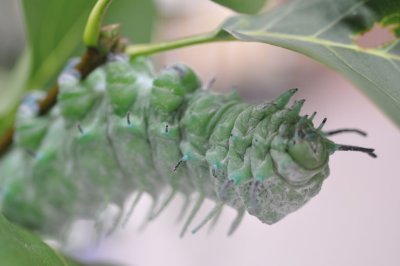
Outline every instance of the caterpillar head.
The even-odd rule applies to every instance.
[[[294,133],[289,141],[288,140],[287,150],[291,157],[299,164],[308,169],[314,169],[319,168],[326,163],[330,154],[334,152],[334,144],[329,140],[324,137],[319,129],[314,128],[310,120],[306,118],[299,120],[294,129]]]
[[[342,132],[354,132],[365,135],[365,133],[352,129],[347,129],[331,132],[333,133],[321,131],[326,122],[325,118],[318,127],[314,127],[312,120],[314,119],[315,113],[309,118],[308,115],[302,117],[298,115],[305,100],[302,100],[295,103],[293,107],[290,109],[286,119],[281,125],[278,132],[272,141],[271,146],[271,154],[279,174],[290,183],[294,185],[298,185],[305,184],[324,169],[328,164],[329,156],[339,150],[343,150],[360,151],[366,153],[372,157],[377,157],[373,149],[339,144],[330,141],[327,136]]]
[[[328,163],[329,156],[334,150],[335,144],[324,137],[320,129],[313,126],[311,119],[306,116],[304,117],[298,117],[294,123],[289,121],[281,125],[277,134],[272,141],[271,146],[271,155],[278,172],[280,176],[290,183],[295,185],[307,183],[310,179],[323,169]]]
[[[272,224],[278,221],[288,214],[296,210],[317,194],[321,187],[324,179],[328,177],[329,173],[328,159],[330,155],[339,150],[363,151],[373,157],[376,157],[373,149],[337,144],[326,137],[338,133],[351,131],[362,134],[358,130],[350,129],[345,129],[328,132],[322,130],[326,120],[325,118],[319,127],[315,127],[312,122],[315,114],[310,117],[306,116],[298,116],[304,101],[296,101],[292,107],[275,112],[268,122],[273,123],[279,120],[279,125],[273,130],[268,154],[255,160],[261,160],[264,167],[252,168],[256,178],[244,184],[240,188],[242,198],[246,199],[245,204],[250,214],[257,216],[263,223]],[[286,94],[277,99],[281,101]],[[287,99],[284,99],[283,104],[287,103]],[[266,142],[271,138],[267,137]],[[281,119],[273,119],[279,117]]]

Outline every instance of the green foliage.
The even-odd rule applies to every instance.
[[[17,74],[6,84],[6,88],[0,92],[0,134],[10,125],[18,100],[25,91],[32,89],[47,90],[55,80],[57,74],[71,56],[82,54],[82,36],[87,18],[91,9],[95,5],[96,0],[40,0],[34,1],[22,0],[27,36],[27,52],[21,60],[23,62],[22,71]],[[156,13],[153,1],[143,0],[119,0],[114,2],[108,11],[105,18],[105,24],[122,23],[122,34],[126,37],[137,43],[150,41]]]
[[[0,91],[0,135],[13,123],[15,115],[15,111],[17,107],[16,103],[18,103],[20,97],[24,90],[24,87],[29,77],[30,67],[30,58],[26,50],[21,56],[17,64],[12,72],[8,73],[8,77],[2,77]]]
[[[222,29],[241,41],[263,42],[286,48],[301,53],[327,65],[347,77],[358,86],[381,108],[398,124],[400,124],[400,43],[398,38],[394,41],[382,47],[364,49],[355,44],[355,38],[360,34],[369,30],[377,23],[393,26],[395,32],[399,32],[400,2],[395,0],[375,0],[371,1],[355,0],[343,0],[339,1],[323,0],[299,0],[270,12],[255,16],[238,16],[230,18],[223,24]]]
[[[268,0],[211,0],[214,2],[227,7],[231,9],[240,13],[244,13],[253,14],[258,13],[265,5]]]
[[[109,5],[111,4],[112,0],[98,0],[95,6],[93,7],[87,20],[87,23],[85,27],[83,38],[83,43],[88,47],[98,47],[99,40],[102,24],[104,17],[105,14],[108,9]]]
[[[75,51],[78,46],[81,42],[81,36],[89,13],[95,1],[91,0],[90,1],[48,0],[35,1],[23,0],[22,3],[24,13],[28,45],[32,61],[30,77],[27,86],[31,89],[45,89],[45,85],[56,75],[65,62]]]
[[[16,266],[34,265],[49,266],[76,266],[78,265],[64,258],[54,251],[36,236],[10,223],[0,214],[0,259],[1,265]]]
[[[92,0],[83,1],[79,0],[45,0],[35,1],[23,0],[23,4],[28,40],[28,46],[30,50],[32,59],[32,69],[28,85],[28,89],[44,89],[47,84],[55,77],[65,63],[74,53],[79,46],[81,46],[84,27],[90,11],[96,1]],[[122,34],[129,38],[135,38],[135,42],[147,42],[150,40],[155,14],[155,8],[152,1],[144,0],[120,0],[113,3],[106,15],[105,20],[105,24],[112,23],[120,23],[123,25],[122,30]]]

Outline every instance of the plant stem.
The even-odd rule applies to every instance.
[[[80,74],[83,81],[94,69],[106,62],[107,58],[107,54],[111,52],[120,52],[120,39],[118,36],[114,36],[115,30],[115,26],[110,26],[104,28],[101,32],[99,43],[106,44],[102,47],[107,50],[100,50],[95,47],[88,47],[85,52],[82,56],[80,62],[74,67]],[[39,111],[38,115],[46,115],[52,108],[56,104],[59,88],[57,84],[49,90],[44,98],[37,103],[39,107]],[[0,157],[5,154],[11,146],[13,142],[13,136],[15,132],[15,128],[11,127],[6,131],[4,135],[0,136]]]
[[[111,1],[112,0],[98,0],[90,15],[85,29],[84,38],[85,45],[89,48],[83,56],[80,63],[76,66],[78,71],[81,73],[83,79],[95,68],[102,64],[106,60],[106,56],[111,50],[118,49],[114,52],[119,52],[118,47],[119,38],[114,38],[112,34],[104,34],[103,38],[106,38],[105,43],[110,44],[106,47],[110,49],[102,53],[98,48],[100,40],[100,29],[102,17]],[[236,40],[230,35],[220,31],[214,31],[167,42],[151,44],[135,45],[128,46],[125,48],[125,52],[132,57],[143,55],[148,55],[193,45],[207,43],[223,41],[232,41]],[[40,115],[44,115],[55,105],[59,87],[56,85],[49,91],[44,99],[38,103],[40,108]],[[13,141],[14,128],[10,128],[3,136],[0,136],[0,156],[5,154]],[[112,32],[112,28],[108,31]]]
[[[144,55],[148,55],[179,48],[189,46],[206,43],[224,41],[231,41],[236,40],[231,36],[227,34],[221,34],[217,31],[210,32],[201,34],[187,37],[167,42],[156,43],[152,44],[133,45],[127,46],[125,52],[132,58],[138,56]]]
[[[88,47],[98,47],[100,32],[104,15],[112,1],[113,0],[98,0],[97,2],[91,11],[85,28],[83,37],[83,41],[87,48]]]

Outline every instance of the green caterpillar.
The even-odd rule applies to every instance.
[[[297,89],[288,90],[273,102],[254,105],[243,103],[237,94],[221,95],[203,89],[197,75],[185,65],[175,65],[165,69],[155,76],[149,62],[142,58],[130,62],[121,56],[115,56],[105,64],[93,71],[83,82],[70,66],[59,77],[60,90],[57,107],[47,116],[38,116],[34,100],[24,101],[18,114],[14,147],[0,162],[0,205],[2,213],[12,221],[47,235],[56,235],[65,230],[78,218],[98,220],[99,213],[112,203],[121,208],[114,227],[130,214],[143,193],[149,194],[154,200],[154,205],[146,219],[151,221],[166,207],[177,192],[187,196],[187,207],[194,193],[197,198],[183,227],[181,235],[185,233],[205,198],[215,201],[216,205],[194,231],[198,230],[208,221],[218,216],[225,204],[237,210],[238,214],[230,229],[230,234],[236,229],[246,210],[264,223],[272,224],[304,205],[307,201],[318,193],[324,180],[329,175],[328,160],[330,155],[338,150],[359,150],[375,156],[372,149],[336,144],[326,138],[329,134],[322,131],[323,123],[315,129],[312,121],[315,116],[298,116],[304,100],[295,102],[290,108],[285,107]],[[124,202],[132,192],[137,195],[131,210],[127,211]]]

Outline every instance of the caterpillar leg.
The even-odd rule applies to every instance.
[[[138,231],[143,231],[147,226],[150,220],[150,218],[152,215],[153,214],[158,202],[158,198],[153,198],[153,201],[145,217],[145,218],[141,224],[138,229]]]
[[[111,227],[110,228],[105,234],[105,237],[107,237],[114,233],[117,228],[121,225],[121,221],[123,220],[124,214],[124,208],[123,205],[119,211],[118,210],[118,215],[115,217]]]
[[[96,242],[99,243],[100,243],[100,241],[106,237],[106,232],[107,226],[106,228],[106,223],[104,223],[104,214],[106,214],[107,206],[106,204],[102,204],[102,205],[99,209],[99,213],[97,213],[94,222],[94,226],[96,233]]]
[[[128,212],[124,218],[121,225],[123,227],[125,227],[127,223],[135,208],[139,202],[141,198],[143,195],[143,191],[140,191],[136,196],[128,211]]]
[[[189,207],[191,202],[190,195],[186,195],[185,198],[183,206],[182,206],[178,216],[176,222],[177,223],[181,222],[187,211]]]
[[[218,203],[215,206],[208,214],[200,223],[199,225],[195,227],[192,231],[192,234],[194,234],[198,232],[203,226],[221,212],[222,209],[224,205],[224,203],[222,202]]]
[[[176,194],[176,190],[174,189],[172,189],[168,196],[165,199],[158,210],[155,211],[149,218],[149,220],[153,220],[160,215],[163,210],[165,209],[175,196]]]
[[[210,234],[212,232],[216,225],[218,221],[221,216],[223,209],[224,206],[219,209],[219,210],[215,215],[212,220],[208,228],[207,233]]]
[[[181,239],[185,234],[187,230],[187,229],[193,220],[195,216],[199,210],[202,205],[204,201],[205,197],[203,194],[200,194],[189,216],[185,222],[180,234]]]
[[[231,225],[227,234],[229,236],[233,235],[233,234],[239,226],[241,222],[243,219],[245,213],[245,209],[243,206],[242,208],[238,210],[236,218],[234,220]]]

